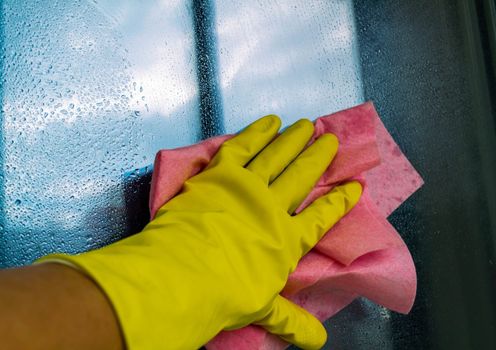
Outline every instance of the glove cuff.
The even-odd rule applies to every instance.
[[[169,274],[160,274],[165,269],[162,265],[157,274],[157,265],[149,255],[135,247],[131,247],[124,245],[114,244],[107,247],[78,255],[56,254],[47,255],[35,261],[34,264],[49,262],[63,263],[79,270],[89,276],[101,289],[107,297],[115,312],[128,350],[165,349],[192,349],[199,348],[216,335],[223,327],[215,322],[208,298],[201,296],[201,285],[197,290],[184,294],[184,285],[176,289],[177,283],[181,283],[176,277],[168,281],[168,276],[179,273],[171,270]],[[183,284],[191,284],[185,280],[189,276],[183,276]],[[177,322],[184,319],[184,323]]]

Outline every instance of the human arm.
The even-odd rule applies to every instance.
[[[117,319],[107,298],[98,286],[89,277],[73,268],[57,263],[45,263],[45,264],[0,270],[0,336],[2,349],[37,350],[57,349],[86,350],[90,349],[99,350],[120,350],[125,348]]]

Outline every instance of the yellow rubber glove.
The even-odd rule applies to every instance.
[[[288,278],[302,256],[312,248],[326,231],[354,206],[361,194],[361,184],[354,182],[337,187],[325,196],[319,198],[297,215],[291,215],[310,191],[330,163],[337,150],[338,142],[334,135],[325,134],[302,152],[313,133],[313,124],[305,119],[298,121],[273,140],[281,125],[277,116],[266,116],[253,123],[222,145],[206,169],[186,181],[181,192],[164,205],[142,232],[100,249],[74,256],[59,254],[46,256],[37,261],[62,260],[74,264],[96,281],[109,298],[116,312],[129,350],[196,349],[207,342],[222,330],[235,329],[254,323],[305,349],[319,349],[326,340],[326,332],[321,323],[306,311],[279,295]]]

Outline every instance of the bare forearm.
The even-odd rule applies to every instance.
[[[32,350],[43,349],[68,349],[75,350],[100,349],[111,350],[124,349],[122,338],[117,320],[109,302],[96,284],[83,274],[69,267],[54,262],[38,265],[12,269],[0,270],[0,336],[3,348]]]

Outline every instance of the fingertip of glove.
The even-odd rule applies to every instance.
[[[277,131],[280,128],[281,124],[281,120],[277,115],[271,114],[263,117],[259,119],[256,123],[259,130],[264,131],[271,130],[275,127],[277,127]]]
[[[329,133],[323,133],[319,138],[320,141],[318,142],[322,142],[328,149],[332,151],[337,149],[339,145],[339,141],[335,134]]]
[[[304,349],[309,350],[319,350],[324,346],[327,341],[327,336],[328,338],[327,332],[321,322],[316,319],[315,325],[309,329],[307,334],[306,339],[302,339],[302,343],[298,345]]]
[[[296,126],[300,128],[308,129],[309,132],[310,130],[312,134],[314,130],[314,126],[313,122],[306,118],[302,118],[293,124]]]
[[[346,212],[352,209],[357,203],[360,199],[362,194],[363,189],[361,183],[357,181],[351,181],[344,184],[338,186],[336,189],[343,193],[346,203]]]

